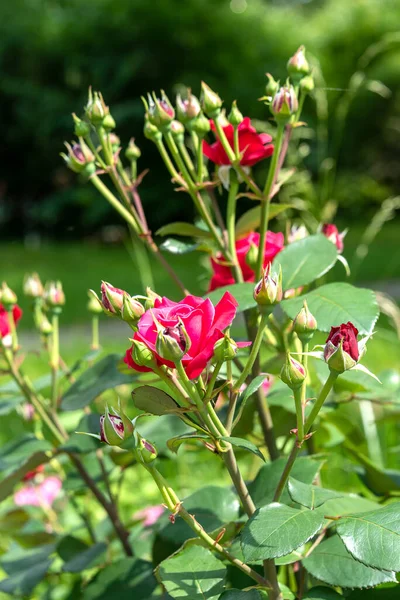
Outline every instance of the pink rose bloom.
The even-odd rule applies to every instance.
[[[139,520],[143,520],[143,524],[146,528],[156,523],[160,517],[164,512],[164,507],[161,505],[156,505],[154,506],[150,506],[136,512],[133,516],[134,519]]]
[[[161,299],[155,298],[154,308],[146,311],[138,321],[138,330],[134,335],[134,339],[145,344],[152,352],[158,363],[174,369],[174,363],[159,356],[156,351],[157,329],[155,321],[168,330],[174,330],[182,322],[190,342],[190,347],[182,359],[183,366],[190,380],[199,377],[212,357],[216,342],[223,337],[223,330],[230,326],[236,314],[237,300],[227,291],[215,307],[211,300],[189,295],[177,303],[164,297]],[[125,363],[137,371],[144,372],[152,371],[149,367],[139,366],[134,362],[131,349],[128,349],[124,359]]]
[[[9,320],[9,315],[4,306],[0,302],[0,339],[10,334],[11,330]],[[22,316],[23,312],[21,308],[17,305],[15,305],[12,310],[13,319],[16,326]]]
[[[14,501],[17,506],[40,506],[44,508],[51,507],[58,495],[62,487],[62,482],[58,477],[50,476],[45,479],[42,483],[38,485],[30,484],[26,485],[14,494]]]
[[[236,241],[236,249],[238,261],[243,275],[244,282],[255,282],[255,271],[247,264],[246,259],[250,249],[253,245],[258,248],[260,235],[254,231]],[[230,266],[226,265],[225,261],[221,253],[218,253],[215,258],[211,258],[211,263],[213,270],[213,275],[209,285],[209,291],[235,283],[235,279]],[[268,230],[264,250],[264,255],[263,268],[265,268],[283,248],[284,244],[284,237],[282,233],[274,233]]]
[[[322,232],[331,242],[335,244],[337,249],[339,253],[343,253],[344,246],[343,239],[347,231],[341,232],[340,234],[335,224],[324,224],[322,227]]]
[[[273,154],[274,147],[271,143],[272,137],[265,133],[258,134],[252,125],[249,117],[245,117],[238,127],[239,139],[239,149],[242,154],[240,162],[241,166],[252,166]],[[211,145],[203,140],[203,154],[217,165],[229,165],[230,161],[219,139]],[[234,148],[234,126],[228,123],[223,129],[229,143],[232,148]],[[211,129],[215,132],[216,128],[213,120],[211,120]]]

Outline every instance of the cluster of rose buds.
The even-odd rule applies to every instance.
[[[32,301],[32,307],[35,326],[45,340],[53,331],[53,327],[48,317],[60,314],[65,303],[65,296],[61,281],[48,281],[43,285],[39,276],[37,273],[25,274],[23,290],[25,296]]]
[[[125,291],[115,287],[108,283],[103,281],[101,285],[101,298],[92,290],[89,292],[92,296],[94,300],[103,312],[110,316],[118,317],[134,328],[136,327],[138,321],[145,311],[144,307],[136,298],[131,296]],[[91,312],[95,312],[94,308],[91,308]]]

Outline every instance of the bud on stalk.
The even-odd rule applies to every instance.
[[[277,123],[288,123],[293,115],[295,115],[298,109],[298,101],[296,93],[292,85],[287,85],[280,88],[275,95],[270,106],[270,109]]]
[[[198,135],[200,139],[204,138],[206,134],[210,131],[211,128],[209,120],[202,112],[191,122],[191,130]]]
[[[168,98],[163,90],[161,92],[161,99],[156,96],[154,91],[152,96],[148,95],[148,103],[144,103],[148,106],[147,111],[148,118],[151,124],[159,129],[162,129],[169,126],[174,119],[175,115],[175,112]]]
[[[147,310],[154,307],[155,305],[155,301],[157,300],[161,301],[162,297],[155,292],[149,287],[148,288],[147,286],[146,291],[147,298],[145,302],[145,309]]]
[[[61,311],[61,307],[65,304],[65,296],[62,288],[62,284],[60,281],[54,282],[55,281],[50,281],[46,283],[44,290],[43,298],[47,307],[52,310],[57,309],[57,313]]]
[[[306,300],[304,300],[303,308],[300,311],[295,318],[293,325],[293,330],[298,336],[302,343],[305,344],[309,342],[312,338],[317,328],[317,322],[315,318],[311,313],[308,308]]]
[[[64,160],[68,168],[77,173],[81,173],[85,171],[87,175],[90,175],[90,171],[95,172],[94,156],[86,144],[83,141],[79,144],[74,142],[72,146],[65,142],[68,153],[61,153],[61,156]]]
[[[101,93],[97,92],[92,93],[91,87],[89,89],[88,102],[85,108],[85,111],[89,121],[91,123],[96,127],[102,126],[105,118],[109,115],[109,107],[105,103]]]
[[[282,285],[282,271],[280,265],[278,275],[270,276],[271,267],[271,263],[269,263],[264,271],[262,279],[256,284],[254,291],[253,296],[259,307],[259,309],[262,314],[268,314],[273,311],[273,306],[281,301],[283,296]]]
[[[89,123],[78,118],[76,114],[74,112],[72,115],[74,122],[75,128],[74,126],[74,131],[75,135],[79,138],[84,138],[90,134],[91,128]]]
[[[110,412],[107,406],[106,409],[105,414],[100,417],[100,440],[105,443],[112,446],[120,446],[127,439],[131,436],[134,430],[134,427],[130,419],[123,413],[119,406],[119,411],[112,409],[113,413]]]
[[[130,162],[134,162],[138,160],[141,156],[141,152],[139,148],[135,143],[135,138],[131,138],[128,146],[125,152],[125,156]]]
[[[266,85],[266,95],[271,98],[273,98],[277,92],[280,86],[279,81],[276,81],[270,73],[265,74],[267,75],[268,81]]]
[[[233,100],[231,111],[228,116],[228,120],[230,124],[234,126],[238,126],[243,120],[243,116],[239,109],[238,110],[236,99],[234,102]]]
[[[6,282],[2,282],[2,287],[0,291],[0,300],[4,306],[7,311],[13,310],[11,309],[16,305],[18,300],[17,296],[13,290],[8,286]]]
[[[184,125],[188,124],[200,114],[201,110],[200,103],[196,96],[192,94],[190,89],[188,89],[188,95],[187,99],[182,99],[180,94],[177,95],[176,100],[176,107],[177,117]]]
[[[359,360],[360,354],[357,339],[358,331],[351,322],[336,327],[332,327],[326,342],[324,350],[324,358],[328,365],[331,371],[341,373],[354,367]]]
[[[181,122],[177,120],[173,120],[170,125],[170,129],[171,133],[173,136],[178,142],[179,143],[183,143],[184,141],[185,128]]]
[[[150,120],[147,113],[146,113],[145,118],[144,131],[144,136],[151,141],[155,142],[156,143],[161,141],[162,137],[162,135],[158,128],[150,122]]]
[[[201,106],[203,110],[209,118],[214,119],[219,115],[223,103],[218,94],[213,91],[205,82],[201,82],[201,93],[200,100]]]
[[[123,295],[123,302],[122,307],[120,312],[122,320],[126,322],[132,326],[135,326],[142,315],[144,314],[145,310],[141,303],[135,299],[131,297],[128,293],[124,292]]]
[[[123,305],[123,299],[124,291],[120,289],[113,286],[107,282],[102,281],[101,286],[101,304],[104,310],[108,314],[115,315],[118,313],[120,313]]]
[[[136,449],[145,463],[151,463],[157,458],[158,454],[156,447],[151,443],[144,438],[140,438],[139,443]]]
[[[217,341],[214,347],[213,355],[215,362],[223,362],[231,360],[236,356],[237,350],[237,345],[235,341],[227,335],[224,335],[224,337]]]
[[[280,375],[281,379],[287,386],[293,390],[299,388],[303,383],[306,377],[306,372],[304,366],[299,362],[290,356],[289,351],[286,356],[286,360],[285,364],[282,368]]]
[[[43,296],[44,289],[40,278],[36,272],[31,274],[26,274],[24,279],[23,290],[26,297],[34,299],[39,298]]]
[[[142,367],[152,368],[156,366],[156,360],[153,353],[146,344],[137,340],[133,339],[131,352],[133,361],[138,365]]]
[[[158,326],[158,333],[155,346],[157,354],[162,358],[169,361],[174,362],[181,360],[183,356],[187,353],[191,345],[191,341],[182,322],[179,322],[179,324],[173,327],[165,327],[165,328]]]
[[[305,56],[305,48],[302,44],[298,49],[294,55],[290,58],[287,64],[287,69],[290,76],[296,85],[299,83],[302,78],[310,73],[310,67],[308,62]]]

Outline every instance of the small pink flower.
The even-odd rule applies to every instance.
[[[262,389],[265,395],[266,396],[267,396],[271,388],[273,381],[272,376],[268,375],[270,376],[267,376],[262,385]]]
[[[14,495],[14,501],[17,506],[40,506],[44,508],[52,506],[53,503],[59,494],[62,487],[62,481],[57,477],[51,476],[46,478],[43,482],[38,485],[33,484],[29,484],[23,487],[17,492]]]
[[[150,506],[138,511],[133,515],[133,519],[138,520],[143,520],[143,524],[146,528],[156,523],[160,517],[164,512],[164,507],[161,505],[156,505],[154,506]]]
[[[347,230],[340,233],[337,228],[335,224],[324,224],[322,227],[322,233],[334,244],[335,244],[337,249],[339,253],[343,253],[344,245],[343,240],[346,234]]]

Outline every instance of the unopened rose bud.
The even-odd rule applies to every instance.
[[[93,291],[89,289],[88,294],[89,299],[87,304],[87,308],[89,312],[95,315],[103,312],[103,309],[100,301],[98,297],[93,295]]]
[[[153,93],[153,97],[148,96],[148,116],[150,123],[156,127],[161,129],[169,125],[173,120],[175,116],[175,112],[169,100],[164,91],[161,91],[161,99],[159,98]]]
[[[230,124],[234,126],[238,126],[243,120],[243,116],[239,109],[238,110],[236,99],[234,102],[233,100],[231,111],[228,116],[228,120]]]
[[[62,284],[60,281],[54,282],[55,281],[50,281],[46,283],[44,290],[43,298],[48,308],[52,309],[57,308],[61,308],[65,303],[65,296],[62,288]]]
[[[107,406],[106,408],[105,415],[100,416],[100,440],[105,443],[112,446],[120,446],[127,439],[131,436],[134,430],[134,427],[131,421],[121,410],[117,411],[113,409],[111,414]]]
[[[40,311],[37,316],[38,317],[34,320],[36,321],[36,325],[41,335],[45,337],[47,337],[53,332],[53,328],[50,322],[45,314],[41,311]]]
[[[139,443],[137,447],[137,451],[139,452],[141,457],[145,463],[150,463],[154,461],[157,457],[158,453],[155,445],[143,438],[140,438]]]
[[[191,122],[191,130],[198,135],[200,139],[204,138],[206,134],[210,131],[211,127],[209,120],[202,112]]]
[[[74,122],[74,132],[77,137],[81,137],[84,138],[90,134],[91,128],[89,123],[78,118],[76,114],[74,112],[72,115]]]
[[[255,287],[253,296],[259,306],[260,312],[268,314],[268,313],[272,312],[273,306],[281,301],[283,296],[282,287],[282,272],[279,266],[279,274],[272,276],[270,275],[271,267],[271,263],[269,263],[264,271],[263,277],[257,284]]]
[[[142,315],[144,314],[145,310],[142,304],[136,299],[131,297],[128,293],[124,292],[123,297],[123,302],[121,310],[121,319],[131,325],[135,326]]]
[[[83,142],[79,144],[75,143],[71,146],[69,143],[65,143],[68,153],[61,153],[61,155],[69,169],[77,173],[82,173],[89,166],[94,165],[94,156],[86,144]]]
[[[106,132],[109,132],[116,128],[116,123],[114,119],[110,113],[103,118],[102,125]]]
[[[255,243],[250,243],[250,246],[245,259],[247,264],[255,272],[256,268],[258,257],[258,247]]]
[[[237,350],[237,345],[235,341],[231,338],[226,335],[217,342],[214,347],[213,355],[215,362],[224,362],[232,359],[236,356]]]
[[[152,367],[156,366],[156,360],[153,353],[146,344],[137,340],[133,339],[131,352],[133,361],[138,365],[142,367],[152,368]]]
[[[26,274],[24,279],[23,290],[26,297],[36,299],[34,298],[39,298],[43,296],[44,289],[41,281],[37,273],[30,274]]]
[[[161,296],[156,293],[149,287],[147,287],[146,290],[146,294],[147,298],[145,302],[145,309],[147,310],[154,307],[155,306],[155,302],[156,300],[160,301],[162,300]]]
[[[317,322],[315,318],[309,310],[305,299],[303,307],[297,315],[294,321],[293,325],[293,329],[303,343],[304,344],[309,342],[312,338],[317,328]]]
[[[342,253],[344,248],[343,238],[345,237],[346,231],[339,233],[337,226],[333,224],[329,223],[322,226],[322,233],[334,244],[335,244],[337,249],[339,253]]]
[[[300,225],[293,225],[290,230],[290,232],[288,236],[288,240],[289,244],[302,240],[309,236],[309,234],[307,228],[302,224]]]
[[[184,141],[184,137],[185,129],[183,125],[180,121],[174,120],[173,120],[170,125],[170,130],[174,138],[178,140],[178,142],[182,142]]]
[[[143,131],[146,138],[156,143],[162,140],[162,135],[158,128],[150,122],[148,115],[146,115],[145,118],[144,130]]]
[[[137,161],[140,157],[141,156],[141,152],[139,148],[135,143],[135,138],[131,138],[128,146],[125,152],[125,155],[127,159],[131,162]]]
[[[171,327],[160,327],[158,333],[155,346],[157,354],[162,358],[169,361],[174,362],[181,360],[183,356],[187,353],[191,345],[191,341],[185,329],[184,325],[180,322],[178,325]]]
[[[304,93],[308,94],[312,92],[314,90],[315,86],[314,77],[313,79],[312,75],[308,75],[304,77],[303,77],[300,82],[300,88]]]
[[[120,145],[120,138],[114,133],[109,133],[109,141],[111,145],[112,150],[114,153],[119,149]]]
[[[309,74],[310,70],[309,64],[305,56],[305,46],[300,46],[296,52],[289,60],[287,64],[287,69],[290,76],[293,81],[298,84],[301,78]]]
[[[105,103],[101,93],[97,92],[92,93],[90,88],[89,93],[88,102],[85,108],[85,111],[89,121],[95,126],[97,127],[102,125],[105,118],[109,113],[109,107]]]
[[[10,310],[12,309],[14,305],[16,305],[18,300],[17,296],[14,291],[10,289],[6,282],[3,282],[2,285],[0,292],[0,299],[6,310]]]
[[[120,314],[123,304],[123,299],[124,291],[118,288],[117,288],[106,282],[102,281],[101,286],[101,303],[103,308],[106,313],[114,315]]]
[[[177,96],[176,101],[176,106],[177,118],[184,124],[188,123],[194,119],[200,114],[201,110],[200,103],[196,96],[192,94],[189,88],[187,99],[182,99],[179,93]]]
[[[219,114],[223,103],[221,99],[218,94],[213,91],[205,82],[201,82],[201,93],[200,100],[201,106],[206,115],[212,119],[216,118]]]
[[[278,123],[284,123],[289,122],[291,118],[298,110],[298,102],[296,93],[292,85],[287,85],[280,88],[275,95],[270,106],[270,109],[275,118]]]
[[[349,322],[338,327],[332,327],[326,342],[324,350],[324,358],[331,370],[336,372],[341,373],[354,367],[357,363],[360,357],[359,349],[357,339],[358,331],[352,323]]]
[[[268,81],[266,85],[266,95],[271,98],[274,97],[278,90],[280,86],[279,81],[276,81],[270,73],[265,74],[267,75]]]
[[[306,377],[306,372],[304,366],[299,362],[289,355],[291,353],[287,353],[285,365],[282,368],[280,375],[281,379],[287,386],[293,390],[301,386],[304,381]]]

